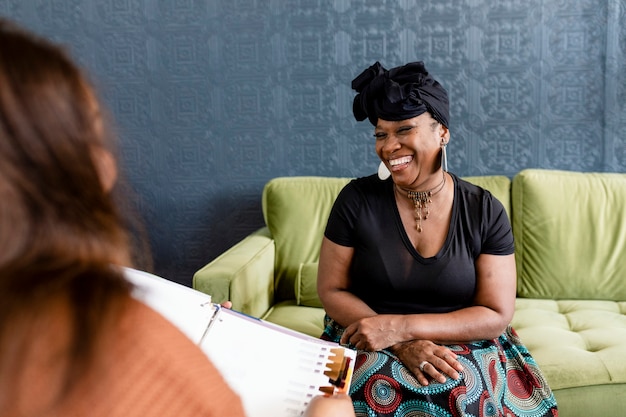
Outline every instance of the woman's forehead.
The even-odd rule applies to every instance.
[[[428,124],[436,120],[427,112],[426,112],[411,118],[395,121],[386,120],[379,118],[377,122],[376,128],[378,129],[391,128],[399,126],[408,125],[408,124],[413,125]]]

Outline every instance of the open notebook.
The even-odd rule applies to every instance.
[[[210,296],[190,288],[144,272],[125,268],[126,277],[136,285],[135,296],[159,312],[176,325],[203,350],[222,374],[231,387],[241,398],[248,417],[284,417],[301,416],[312,397],[324,393],[347,393],[351,382],[356,352],[334,343],[325,341],[212,304]]]

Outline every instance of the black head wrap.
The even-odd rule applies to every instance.
[[[375,127],[379,118],[391,121],[398,121],[415,117],[428,111],[435,120],[448,127],[449,115],[449,104],[447,92],[436,80],[429,75],[424,66],[423,62],[413,62],[387,71],[378,61],[352,80],[352,87],[358,93],[354,99],[353,106],[353,112],[357,121],[368,119]]]

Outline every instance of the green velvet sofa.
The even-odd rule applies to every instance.
[[[518,276],[516,310],[512,324],[541,367],[556,396],[561,417],[603,417],[625,415],[626,411],[626,174],[590,173],[529,169],[520,172],[511,179],[504,176],[470,177],[466,179],[491,191],[504,205],[511,220],[516,244],[516,259]],[[322,333],[324,313],[316,292],[317,263],[320,244],[327,217],[336,196],[349,179],[321,177],[284,177],[270,180],[263,190],[262,205],[266,226],[247,237],[197,272],[193,279],[193,287],[211,295],[214,301],[232,300],[234,309],[315,336]]]

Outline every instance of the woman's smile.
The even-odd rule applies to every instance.
[[[399,171],[407,167],[410,162],[413,161],[413,156],[404,156],[400,157],[388,160],[388,162],[390,166],[390,170],[393,172]]]

